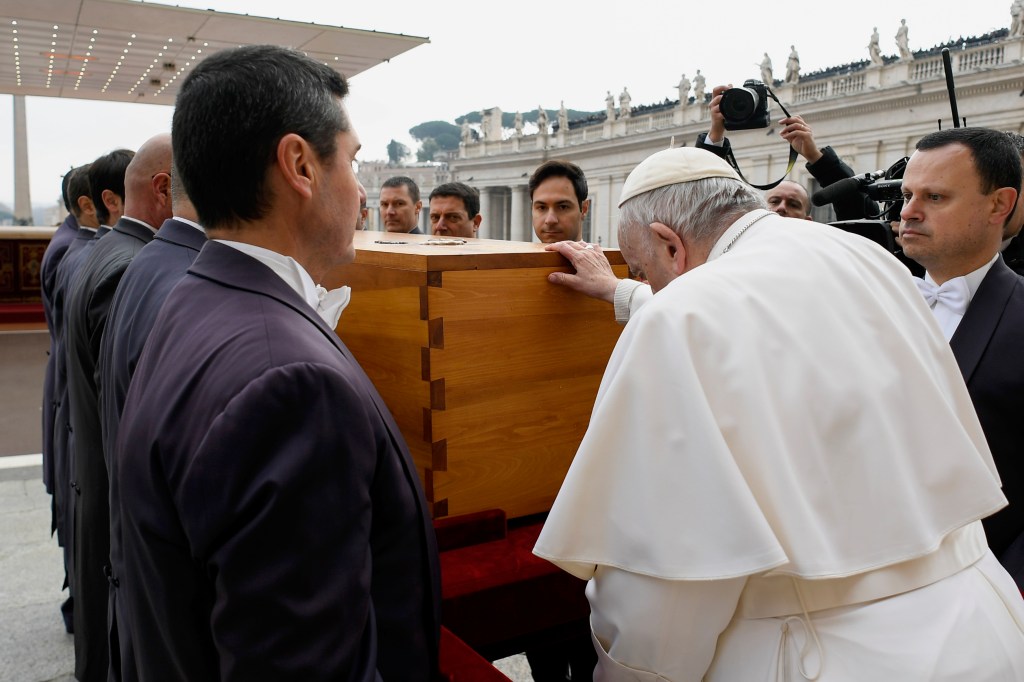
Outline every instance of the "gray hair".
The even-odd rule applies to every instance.
[[[696,245],[710,247],[733,222],[743,214],[756,209],[766,209],[767,205],[762,195],[745,183],[733,179],[716,177],[665,186],[638,195],[626,201],[621,207],[619,221],[619,242],[629,239],[637,228],[646,228],[654,222],[663,223],[689,242]],[[648,244],[645,238],[636,245]]]

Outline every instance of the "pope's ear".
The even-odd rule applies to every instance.
[[[663,223],[655,222],[649,226],[652,240],[657,256],[671,261],[670,267],[678,276],[686,272],[686,248],[677,232]]]

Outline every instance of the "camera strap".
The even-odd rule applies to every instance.
[[[738,163],[730,147],[725,150],[725,155],[727,161],[739,175],[742,180],[750,186],[760,190],[769,190],[774,188],[782,182],[789,174],[792,171],[798,156],[797,152],[790,144],[789,149],[789,156],[787,168],[782,177],[771,183],[764,185],[759,185],[752,183],[746,179],[739,167]],[[766,84],[765,88],[770,97],[775,100],[787,117],[791,117],[791,115],[772,90]]]

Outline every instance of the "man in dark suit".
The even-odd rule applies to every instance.
[[[920,140],[903,176],[904,205],[901,215],[900,235],[905,253],[927,269],[920,286],[949,342],[962,372],[997,467],[1009,505],[984,521],[989,546],[1019,584],[1024,585],[1024,461],[1021,456],[1024,439],[1021,424],[1024,402],[1024,279],[1008,268],[999,253],[1004,227],[1015,209],[1022,178],[1021,155],[1004,133],[980,128],[958,128],[931,133]]]
[[[78,175],[88,192],[86,173],[88,168],[87,164],[67,171],[62,180],[62,198],[69,213],[54,234],[44,254],[41,265],[41,290],[44,316],[49,334],[50,342],[45,370],[41,416],[42,428],[43,481],[47,492],[51,494],[51,533],[57,532],[59,546],[64,546],[63,524],[61,520],[62,498],[66,497],[66,488],[57,488],[54,463],[53,432],[55,409],[54,383],[55,379],[55,353],[57,342],[54,314],[54,295],[59,267],[70,247],[76,240],[80,228],[79,219],[83,209],[71,194],[71,184],[73,176]],[[71,629],[73,601],[69,596],[61,606],[66,628]],[[68,585],[66,565],[64,587]]]
[[[73,475],[69,470],[70,427],[66,398],[66,367],[64,347],[64,315],[65,303],[78,270],[100,236],[109,232],[109,227],[101,225],[98,211],[92,200],[90,178],[95,164],[101,169],[98,180],[119,176],[120,180],[112,180],[123,187],[124,171],[133,153],[126,150],[118,150],[78,169],[69,182],[69,197],[73,206],[78,208],[79,230],[56,269],[52,299],[51,316],[54,344],[51,358],[53,362],[51,443],[53,462],[53,484],[58,543],[62,548],[66,577],[66,587],[71,588],[74,572],[73,513],[75,492],[72,487]],[[67,632],[73,632],[73,592],[61,607]]]
[[[170,179],[171,147],[169,134],[160,134],[143,144],[127,167],[125,178],[124,213],[110,233],[99,241],[82,265],[74,282],[66,310],[65,325],[69,415],[74,441],[72,454],[76,488],[74,532],[76,570],[73,591],[75,598],[75,622],[76,678],[81,682],[106,682],[109,663],[107,622],[109,558],[109,507],[107,470],[104,462],[99,407],[104,388],[97,380],[99,352],[111,302],[120,279],[134,256],[152,239],[158,225],[171,216],[169,189]]]
[[[98,370],[102,390],[100,409],[103,448],[110,486],[110,604],[108,609],[111,643],[111,667],[115,679],[127,682],[138,679],[129,629],[126,624],[123,603],[116,598],[123,564],[120,553],[120,510],[113,453],[121,414],[131,378],[157,315],[171,289],[184,277],[206,240],[205,233],[172,165],[170,189],[174,216],[163,223],[153,240],[144,246],[125,271],[112,301],[101,345]]]
[[[77,172],[83,172],[81,167],[69,170],[62,178],[62,198],[68,214],[54,233],[44,253],[40,268],[41,292],[44,316],[50,337],[50,344],[44,378],[42,416],[42,428],[43,482],[48,493],[53,495],[53,479],[52,436],[53,414],[52,406],[54,334],[52,316],[52,299],[56,278],[57,267],[77,234],[79,226],[77,218],[78,210],[69,197],[68,188],[72,176]],[[52,504],[53,512],[51,532],[56,530],[56,507]]]
[[[424,234],[418,225],[422,206],[422,202],[419,189],[415,181],[406,176],[394,176],[385,180],[382,184],[379,198],[381,222],[385,232],[416,234]]]
[[[294,51],[267,45],[219,51],[189,73],[178,95],[173,122],[174,160],[209,238],[186,277],[170,293],[152,329],[126,395],[114,456],[120,502],[123,567],[118,595],[126,607],[140,678],[184,680],[317,679],[376,680],[428,680],[436,671],[439,597],[435,541],[423,493],[405,442],[375,388],[318,310],[322,291],[315,286],[331,268],[354,259],[352,240],[359,211],[359,190],[351,164],[360,145],[343,104],[348,85],[337,72]]]

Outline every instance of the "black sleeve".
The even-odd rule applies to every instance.
[[[696,145],[697,148],[709,151],[728,162],[728,156],[731,150],[731,146],[728,138],[724,138],[722,146],[713,145],[706,141],[708,134],[706,131],[698,134]]]
[[[826,187],[838,181],[855,175],[853,169],[840,159],[836,153],[829,145],[821,149],[823,156],[815,162],[806,164],[806,168],[822,187]],[[877,204],[863,193],[856,193],[839,198],[832,204],[835,211],[837,220],[856,220],[876,215],[880,212]]]

